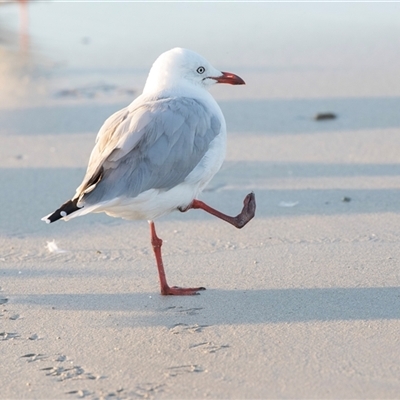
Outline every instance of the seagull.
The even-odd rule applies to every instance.
[[[255,215],[256,204],[254,192],[244,198],[242,211],[235,217],[229,216],[209,206],[197,198],[222,165],[225,156],[226,140],[226,123],[220,107],[207,90],[216,83],[239,85],[246,84],[240,77],[232,73],[218,71],[203,57],[188,49],[175,48],[161,54],[153,64],[141,95],[129,105],[109,117],[100,128],[89,161],[86,173],[74,196],[54,212],[41,219],[50,224],[60,219],[67,220],[90,213],[103,212],[111,216],[131,220],[145,220],[149,221],[151,241],[157,265],[162,295],[195,295],[205,287],[185,288],[168,285],[161,254],[162,241],[156,234],[154,220],[173,211],[185,212],[191,209],[200,209],[239,228],[245,226]]]

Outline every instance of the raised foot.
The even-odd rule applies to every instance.
[[[203,287],[193,288],[182,288],[175,286],[171,287],[167,286],[167,287],[161,289],[161,294],[164,295],[176,295],[180,296],[193,295],[199,295],[198,291],[207,290]]]
[[[235,217],[236,224],[234,225],[239,229],[246,225],[255,215],[256,206],[255,195],[252,191],[245,198],[243,202],[244,205],[242,210],[240,214]]]

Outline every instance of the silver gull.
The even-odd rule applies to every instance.
[[[100,129],[89,162],[86,174],[75,195],[54,212],[43,218],[48,224],[61,219],[66,220],[93,212],[104,212],[110,216],[133,220],[142,219],[149,220],[151,240],[157,264],[162,295],[191,295],[195,294],[204,287],[190,288],[170,287],[167,283],[161,255],[162,240],[156,234],[154,220],[175,210],[201,209],[237,227],[241,228],[254,217],[256,205],[254,193],[247,194],[241,213],[235,217],[228,216],[212,208],[196,198],[220,168],[225,157],[226,137],[226,123],[220,108],[207,89],[217,83],[241,85],[246,83],[237,75],[217,70],[204,58],[192,51],[180,48],[175,48],[160,55],[151,68],[142,94],[129,105],[108,118]]]

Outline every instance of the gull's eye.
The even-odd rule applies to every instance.
[[[205,68],[202,66],[200,66],[197,70],[196,69],[197,73],[202,74],[205,72]]]

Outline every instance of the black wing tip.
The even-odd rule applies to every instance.
[[[70,200],[65,203],[58,209],[53,213],[46,217],[42,218],[46,223],[51,223],[63,218],[67,216],[80,209],[80,208],[82,208],[77,206],[78,199],[73,199],[75,200]]]

